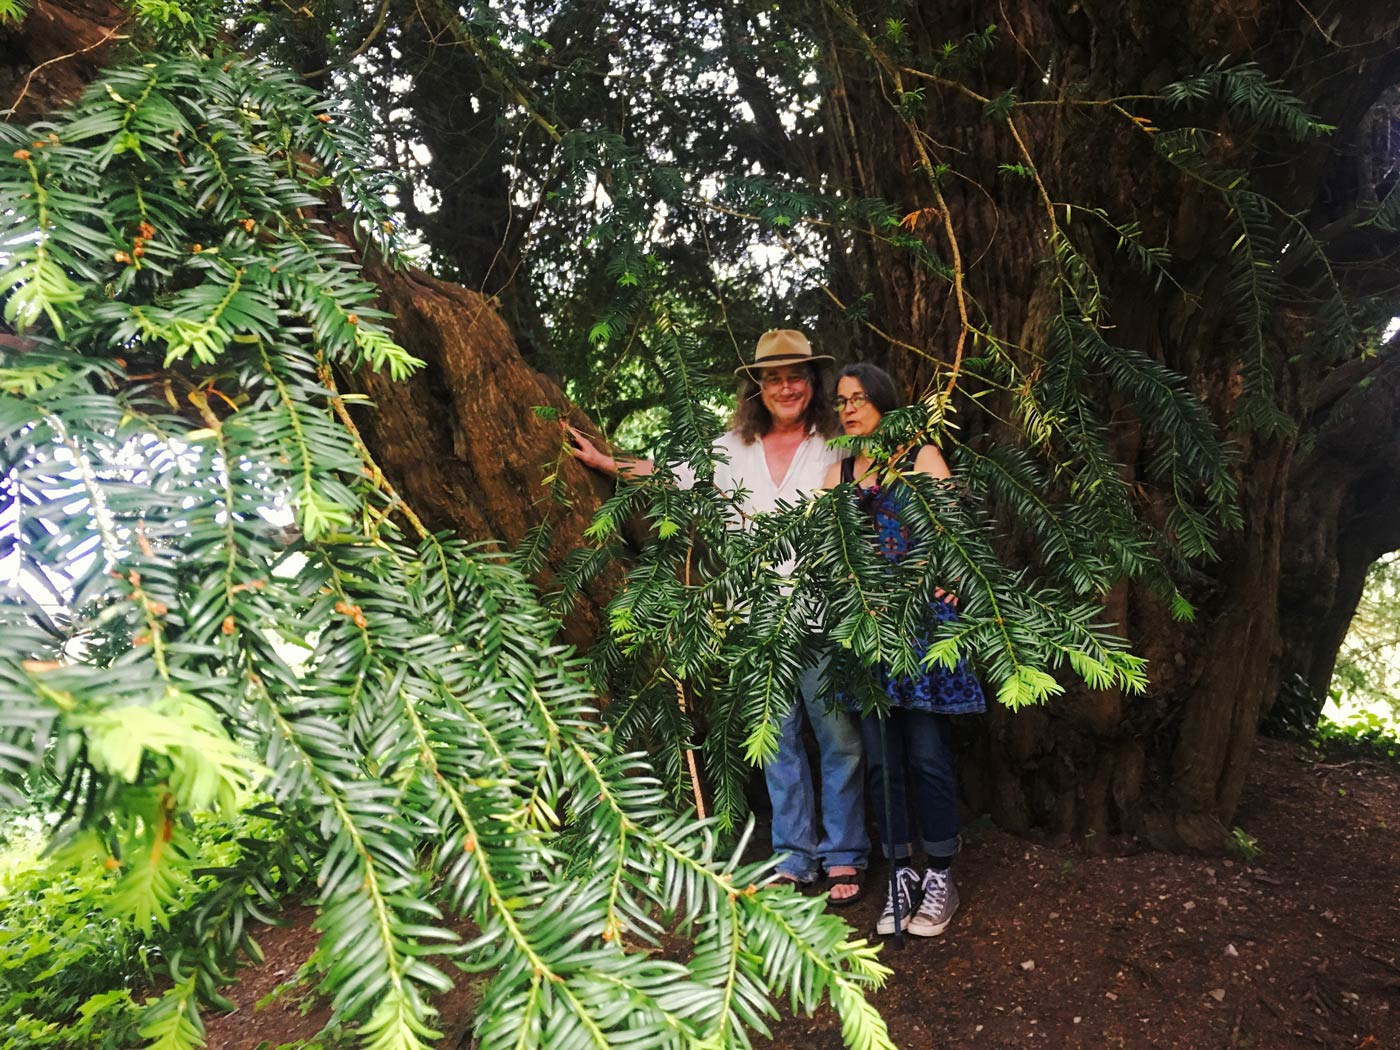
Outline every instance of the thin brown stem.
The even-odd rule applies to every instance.
[[[28,92],[34,77],[39,71],[51,65],[69,60],[97,49],[115,39],[124,40],[130,38],[126,36],[117,36],[118,32],[128,24],[129,20],[125,19],[111,28],[97,41],[76,51],[56,56],[38,64],[30,70],[23,83],[20,90],[11,106],[2,113],[6,120],[15,114]]]
[[[349,62],[365,53],[386,27],[390,0],[383,0],[378,10],[375,21],[369,32],[357,47],[334,65],[328,65],[322,68],[303,75],[305,79],[319,78],[334,70],[343,68]]]
[[[401,512],[420,539],[428,539],[431,534],[421,519],[399,493],[384,473],[370,451],[338,391],[331,368],[326,363],[318,366],[318,376],[331,395],[330,402],[337,417],[349,433],[365,465],[366,471],[372,483],[389,497],[395,509]]]

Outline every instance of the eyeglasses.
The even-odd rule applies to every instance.
[[[837,396],[832,403],[834,410],[839,413],[849,406],[854,409],[858,409],[863,406],[870,403],[870,397],[864,393],[858,393],[848,396]]]
[[[794,375],[767,375],[761,379],[760,384],[766,391],[775,391],[786,385],[791,385],[795,387],[806,386],[810,381],[807,375],[799,373]]]

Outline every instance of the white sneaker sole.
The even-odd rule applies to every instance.
[[[877,923],[876,930],[877,934],[884,935],[893,935],[895,932],[895,925],[892,915],[887,919],[883,916]],[[909,932],[911,928],[911,917],[907,915],[902,915],[900,925],[905,932]]]
[[[940,935],[946,930],[957,910],[956,905],[953,910],[943,922],[937,924],[929,922],[922,923],[918,922],[917,917],[909,922],[905,929],[909,933],[915,936],[926,937],[932,937]]]

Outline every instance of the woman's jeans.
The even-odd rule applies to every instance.
[[[799,680],[799,694],[780,722],[777,755],[763,767],[772,807],[772,842],[774,854],[780,856],[778,872],[804,882],[817,878],[821,870],[839,866],[867,867],[870,841],[865,826],[861,770],[862,752],[860,733],[851,714],[839,709],[828,710],[816,697],[826,661],[805,670]],[[811,723],[817,745],[821,772],[821,808],[820,828],[812,776],[801,735],[804,708]]]
[[[886,713],[885,738],[888,749],[890,804],[892,827],[886,827],[886,804],[884,792],[884,769],[887,757],[881,747],[880,716],[863,716],[860,721],[869,773],[869,790],[885,855],[903,860],[910,855],[911,836],[908,821],[908,796],[912,792],[917,808],[923,847],[929,857],[950,858],[958,852],[959,817],[956,778],[950,747],[950,721],[947,715],[893,707]]]

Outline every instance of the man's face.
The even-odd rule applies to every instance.
[[[769,411],[776,425],[793,425],[801,420],[813,396],[811,383],[807,367],[802,365],[787,365],[760,369],[758,378],[762,401]]]

